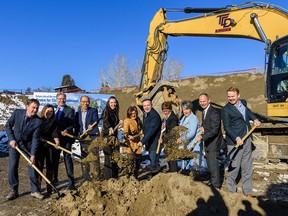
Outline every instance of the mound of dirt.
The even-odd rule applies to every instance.
[[[161,173],[149,180],[138,181],[133,177],[122,177],[118,180],[112,179],[101,182],[85,182],[77,191],[69,193],[53,207],[61,214],[66,215],[152,215],[199,215],[203,216],[208,215],[236,215],[242,212],[255,215],[265,215],[263,209],[259,207],[257,199],[248,199],[241,194],[229,193],[225,191],[212,188],[200,182],[194,181],[191,176],[187,176],[176,173]],[[247,205],[254,208],[247,209]]]

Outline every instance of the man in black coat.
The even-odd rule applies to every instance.
[[[144,109],[143,118],[143,132],[144,136],[142,140],[138,143],[139,145],[140,146],[145,145],[146,150],[150,153],[149,154],[151,165],[149,168],[152,170],[156,170],[160,168],[159,163],[159,154],[156,154],[158,143],[159,137],[160,139],[161,127],[161,120],[160,116],[157,112],[152,106],[152,104],[151,100],[147,99],[146,99],[142,101],[143,109]]]
[[[203,108],[202,115],[202,124],[200,130],[201,134],[196,137],[197,142],[203,140],[205,148],[205,154],[209,172],[210,172],[210,180],[209,184],[214,187],[219,188],[221,187],[220,179],[220,175],[219,164],[217,158],[223,138],[221,130],[221,124],[220,111],[212,106],[211,107],[209,95],[206,93],[201,93],[199,96],[199,105]]]
[[[231,156],[234,160],[229,164],[227,177],[226,179],[227,183],[228,191],[233,192],[237,191],[236,179],[238,175],[241,167],[242,190],[246,197],[251,197],[252,191],[252,178],[253,166],[251,137],[248,137],[246,140],[242,141],[242,139],[247,133],[251,127],[249,121],[252,120],[256,126],[259,126],[261,123],[252,112],[249,108],[246,107],[247,103],[243,100],[240,100],[240,92],[238,88],[234,87],[230,87],[227,92],[228,103],[222,108],[221,112],[221,116],[226,134],[226,138],[228,153],[234,148],[236,144],[240,145],[237,150]]]
[[[72,134],[73,134],[74,120],[74,109],[71,108],[66,105],[66,94],[61,92],[60,92],[56,94],[56,99],[58,106],[56,109],[55,116],[57,123],[58,128],[60,132],[59,138],[61,147],[65,148],[71,151],[71,147],[74,142],[74,140],[64,135],[67,133]],[[74,183],[74,170],[73,163],[71,155],[65,152],[63,152],[65,166],[69,184],[68,187],[69,190],[73,190],[77,188],[75,186]],[[55,153],[54,158],[55,158],[53,182],[55,185],[58,181],[58,171],[60,155],[61,151],[59,150],[60,151],[55,151]]]
[[[8,201],[14,199],[18,197],[18,185],[19,187],[18,168],[19,164],[20,154],[15,148],[16,146],[29,158],[31,163],[35,164],[36,159],[37,155],[37,149],[39,148],[40,132],[40,126],[42,121],[37,115],[39,107],[39,101],[35,99],[30,99],[27,105],[27,109],[18,109],[14,111],[12,115],[7,122],[5,126],[9,141],[9,172],[8,176],[9,184],[12,190],[11,191],[6,198]],[[28,166],[28,171],[30,180],[31,188],[31,196],[39,199],[43,199],[43,195],[40,194],[40,188],[38,184],[37,174],[32,166]]]

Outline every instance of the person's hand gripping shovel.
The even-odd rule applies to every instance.
[[[56,144],[54,144],[54,143],[41,138],[40,140],[43,142],[45,142],[50,145],[54,146],[55,148],[63,151],[69,154],[79,158],[80,159],[84,159],[84,157],[80,155],[76,154],[71,151],[67,150],[67,149],[60,146],[56,146]]]
[[[257,126],[258,125],[254,125],[241,140],[242,140],[242,142],[238,142],[235,147],[232,148],[229,153],[228,153],[226,158],[218,157],[217,158],[218,161],[222,164],[226,164],[232,161],[233,159],[232,160],[232,155],[238,148],[251,134],[255,129]]]
[[[163,136],[163,132],[164,133],[166,129],[166,125],[167,124],[163,123],[162,124],[160,136],[158,140],[158,144],[156,154],[159,154],[161,143],[162,145],[163,139],[162,141]]]

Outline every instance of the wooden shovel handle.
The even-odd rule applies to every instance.
[[[244,142],[251,134],[255,129],[257,127],[255,124],[247,133],[247,134],[241,139],[243,143],[244,143]],[[234,147],[238,148],[240,145],[241,144],[238,144]]]
[[[159,154],[161,143],[161,139],[162,141],[163,134],[166,129],[166,127],[162,129],[161,130],[160,136],[158,140],[158,144],[156,152],[156,154]]]
[[[88,129],[86,130],[80,135],[80,139],[83,139],[81,138],[87,134],[85,133],[87,133],[91,130]],[[91,125],[93,129],[97,124],[98,124],[99,120],[96,121]]]
[[[15,147],[15,148],[23,157],[33,168],[37,171],[48,184],[51,184],[50,180],[33,164],[31,162],[29,158],[22,152],[18,146]]]
[[[72,135],[68,133],[66,133],[65,136],[70,137],[70,138],[75,139],[75,136]]]
[[[59,149],[66,152],[67,153],[72,155],[73,153],[65,148],[64,148],[60,146],[58,146],[58,150]],[[53,147],[57,148],[56,144],[53,143],[47,140],[43,139],[40,140],[47,143],[50,145],[55,146]]]

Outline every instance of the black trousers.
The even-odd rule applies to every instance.
[[[177,160],[176,162],[176,160],[174,161],[169,161],[168,163],[169,167],[169,171],[172,172],[178,172]]]
[[[210,178],[211,184],[215,187],[219,187],[221,186],[220,181],[220,174],[219,163],[217,159],[217,157],[219,154],[219,152],[213,151],[207,151],[207,150],[205,151],[206,155],[206,159],[208,167],[208,169],[210,173]]]
[[[118,178],[119,170],[118,164],[113,161],[112,156],[115,150],[116,151],[120,151],[115,147],[110,146],[106,146],[103,148],[104,156],[105,156],[104,161],[104,165],[103,174],[104,179],[117,178]]]
[[[11,147],[9,147],[9,164],[8,179],[10,187],[14,190],[18,190],[19,184],[19,179],[18,170],[20,157],[20,153],[15,149]],[[31,192],[39,192],[40,190],[38,182],[37,173],[32,166],[28,165],[28,172],[30,180],[31,190]],[[31,156],[27,155],[23,150],[23,152],[28,158]]]
[[[66,172],[68,179],[69,185],[74,185],[74,170],[73,161],[71,155],[65,152],[63,152],[65,168],[66,168]],[[56,180],[58,180],[58,171],[59,167],[60,155],[61,151],[60,150],[56,150],[55,152],[54,150],[54,157],[53,155],[54,160],[53,171],[53,181]],[[73,144],[67,143],[61,143],[61,139],[60,141],[61,145],[61,147],[68,149],[70,152],[71,150],[71,145]]]
[[[45,165],[45,161],[46,163],[46,170],[52,171],[53,170],[54,160],[53,155],[54,157],[54,151],[56,151],[55,147],[51,146],[45,146],[44,143],[41,143],[41,147],[38,152],[37,155],[36,159],[37,159],[39,165],[38,169],[39,168],[42,172]]]

